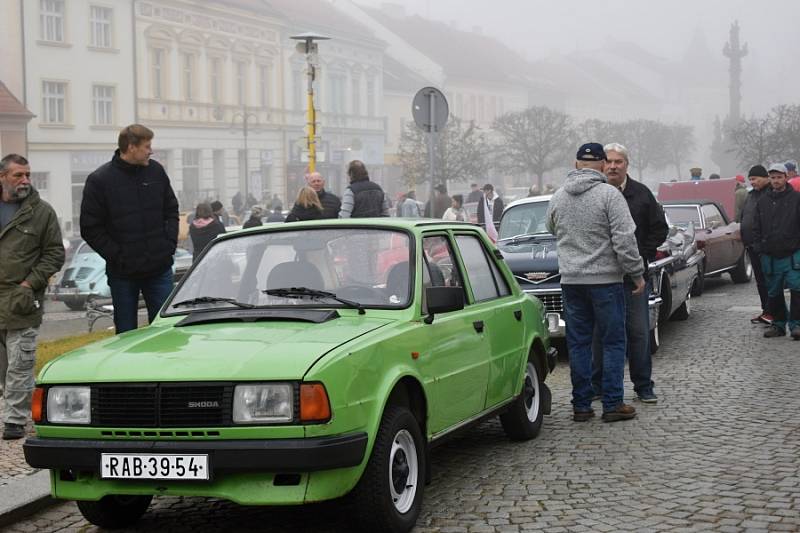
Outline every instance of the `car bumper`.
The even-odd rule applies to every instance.
[[[563,311],[546,311],[545,316],[546,324],[550,338],[565,338],[565,332],[566,326]],[[657,324],[657,320],[662,299],[658,296],[651,294],[648,303],[650,329],[654,328]],[[545,293],[528,292],[528,296],[538,296],[545,295],[551,297],[557,294],[552,291]],[[558,296],[560,299],[560,292]]]
[[[22,446],[27,464],[35,468],[99,472],[102,453],[208,454],[211,472],[308,472],[353,467],[361,464],[364,458],[368,438],[365,432],[329,437],[292,439],[203,441],[125,441],[29,438]]]

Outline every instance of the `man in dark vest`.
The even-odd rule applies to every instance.
[[[339,218],[389,217],[389,201],[380,185],[370,181],[368,173],[363,162],[356,160],[349,162],[347,173],[351,183],[345,190],[342,198],[341,209],[339,213]]]

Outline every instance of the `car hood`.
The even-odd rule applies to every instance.
[[[498,243],[498,247],[517,280],[523,290],[530,290],[560,282],[557,253],[556,240],[552,235],[538,235],[534,237],[525,237],[512,241]]]
[[[320,323],[294,321],[224,322],[178,327],[171,325],[155,325],[113,337],[74,351],[56,360],[44,369],[38,378],[41,383],[139,382],[162,381],[212,381],[278,379],[300,379],[317,359],[336,347],[388,324],[392,320],[360,316],[346,316]]]

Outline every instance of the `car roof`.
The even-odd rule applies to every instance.
[[[468,222],[449,221],[427,218],[410,218],[378,217],[376,218],[363,218],[329,219],[301,221],[286,223],[273,223],[246,229],[229,234],[231,235],[254,232],[265,232],[295,228],[340,227],[368,227],[386,229],[396,229],[412,231],[418,228],[455,229],[479,228],[476,224]]]
[[[549,202],[553,195],[541,195],[535,196],[522,198],[514,201],[510,203],[505,207],[504,212],[509,209],[518,205],[528,204],[532,203]]]

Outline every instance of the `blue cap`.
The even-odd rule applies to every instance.
[[[586,143],[579,148],[576,156],[576,160],[587,161],[603,161],[607,160],[603,145],[597,143]]]
[[[788,171],[796,171],[797,169],[797,162],[793,160],[789,160],[784,163],[784,165]]]

